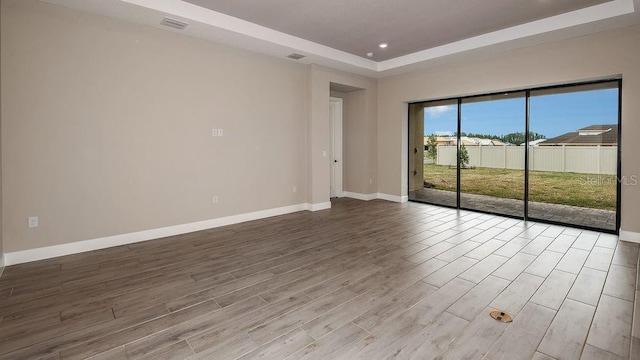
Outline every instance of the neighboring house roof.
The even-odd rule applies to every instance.
[[[466,146],[473,146],[478,145],[478,142],[475,140],[471,138],[465,137],[461,137],[461,143]]]
[[[534,146],[541,145],[539,144],[548,140],[546,139],[538,139],[536,140],[530,141],[529,144],[530,146]],[[523,143],[519,145],[521,146],[525,146],[525,143]]]
[[[484,146],[502,146],[506,144],[498,140],[492,139],[475,138],[471,138],[466,136],[462,136],[461,139],[463,145],[468,146],[475,146],[479,145]],[[438,136],[436,139],[438,145],[457,145],[457,138],[454,136]],[[424,146],[428,145],[429,136],[424,136]]]
[[[490,145],[497,146],[512,145],[507,143],[506,143],[499,140],[492,140],[494,139],[490,140]],[[486,145],[484,144],[483,144],[481,145]]]
[[[454,136],[438,136],[437,135],[436,140],[438,146],[445,145],[455,145],[456,143],[456,137]],[[424,139],[424,146],[428,145],[429,140],[429,136],[425,136]]]
[[[541,146],[557,146],[561,145],[576,146],[593,146],[597,145],[614,146],[618,143],[618,124],[612,124],[610,125],[593,125],[579,129],[573,132],[569,132],[553,138],[548,139],[544,142],[537,145]]]
[[[611,127],[616,127],[617,129],[617,124],[610,124],[608,125],[592,125],[579,129],[579,131],[586,130],[597,130],[608,131],[606,130],[613,128]]]

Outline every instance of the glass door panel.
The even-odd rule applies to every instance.
[[[461,112],[461,128],[459,149],[460,177],[460,208],[518,217],[524,217],[525,163],[526,97],[525,91],[505,94],[472,97],[462,99]]]
[[[585,227],[602,229],[612,231],[616,230],[619,121],[619,86],[617,81],[530,91],[530,131],[544,135],[546,139],[531,144],[529,148],[529,215],[531,219],[547,220]]]
[[[453,207],[457,207],[457,179],[456,156],[457,152],[456,141],[458,110],[457,100],[450,101],[436,101],[410,104],[409,109],[409,199],[411,200]]]

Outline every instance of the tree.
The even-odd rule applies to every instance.
[[[525,136],[524,132],[515,132],[517,133],[512,133],[502,136],[501,139],[503,142],[518,145],[525,143]],[[546,138],[544,135],[533,132],[529,132],[529,141],[532,141]]]
[[[462,168],[466,168],[469,162],[469,156],[465,145],[461,144],[459,149],[458,160],[459,166]]]
[[[529,141],[539,140],[540,139],[546,139],[546,137],[545,135],[533,132],[529,132]]]
[[[517,133],[511,133],[503,136],[501,140],[507,143],[518,145],[524,142],[525,140],[525,134],[520,132],[515,132]]]
[[[427,144],[427,157],[433,159],[434,163],[436,161],[437,155],[437,147],[438,145],[436,136],[432,134],[428,137]]]
[[[497,140],[507,143],[517,145],[523,144],[525,141],[525,132],[517,132],[511,133],[504,135],[497,135],[483,134],[469,133],[461,132],[461,136],[466,136],[471,138],[475,138]],[[540,139],[544,139],[547,137],[545,135],[533,132],[529,132],[529,141],[532,141]],[[454,133],[454,136],[457,136],[457,133]]]

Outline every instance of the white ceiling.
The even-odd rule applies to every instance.
[[[373,51],[373,60],[382,61],[451,43],[472,37],[599,4],[611,0],[560,0],[552,1],[484,0],[480,1],[422,0],[319,0],[311,1],[289,0],[184,0],[187,2],[333,48],[362,57]],[[389,43],[386,49],[379,49],[378,43]]]
[[[224,0],[43,0],[47,2],[118,18],[274,56],[283,57],[293,52],[306,55],[298,62],[319,64],[365,75],[379,77],[431,66],[463,56],[505,50],[640,23],[640,16],[634,11],[640,0],[485,0],[479,1],[417,0]],[[161,26],[160,22],[165,15],[190,23],[185,30],[176,30]],[[383,41],[390,45],[387,49],[380,49],[377,45]],[[374,52],[373,58],[367,58],[366,52]]]

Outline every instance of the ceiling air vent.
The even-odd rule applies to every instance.
[[[306,56],[299,54],[295,53],[291,53],[293,54],[287,55],[287,58],[294,59],[294,60],[298,60],[303,58]]]
[[[188,25],[188,23],[175,19],[168,17],[164,17],[162,21],[161,20],[161,24],[169,27],[177,29],[182,30]]]

